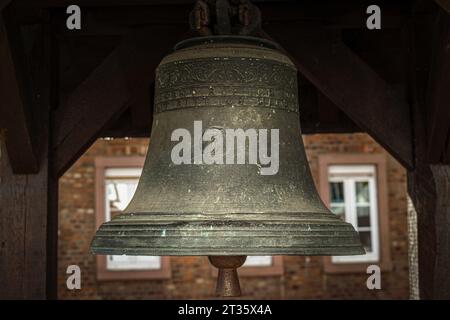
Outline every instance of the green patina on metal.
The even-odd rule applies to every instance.
[[[224,256],[249,255],[353,255],[364,254],[358,235],[351,225],[342,221],[328,210],[319,197],[313,182],[302,142],[298,113],[297,71],[290,59],[278,50],[276,45],[256,38],[233,36],[195,39],[183,43],[160,63],[156,74],[155,109],[149,150],[136,193],[123,214],[102,225],[92,241],[91,248],[95,254],[157,255],[193,255]],[[204,128],[279,129],[279,171],[273,175],[259,175],[260,166],[253,164],[189,164],[175,165],[171,160],[171,150],[176,142],[171,141],[171,133],[178,128],[192,128],[193,122],[201,120]]]

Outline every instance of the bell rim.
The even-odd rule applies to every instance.
[[[325,248],[321,252],[316,252],[305,250],[304,251],[292,252],[287,251],[283,252],[278,249],[271,251],[260,251],[250,252],[246,250],[244,251],[218,251],[220,250],[212,251],[206,251],[202,252],[196,251],[191,253],[170,251],[134,251],[136,252],[129,251],[125,254],[119,250],[110,250],[110,248],[101,248],[91,249],[91,253],[95,255],[114,255],[137,256],[169,256],[173,257],[188,256],[262,256],[316,256],[320,257],[333,256],[352,256],[365,255],[366,251],[361,247],[356,246],[347,248],[349,251],[334,251],[334,248]]]
[[[250,220],[230,218],[225,221],[204,219],[196,220],[173,221],[152,219],[132,221],[134,216],[127,214],[121,215],[132,219],[124,221],[116,218],[101,225],[91,244],[91,252],[95,254],[140,255],[163,256],[200,256],[223,255],[298,255],[321,256],[356,255],[365,254],[358,235],[353,226],[330,213],[303,213],[303,219],[292,220],[292,215],[285,215],[284,219],[267,219],[263,221],[255,219]],[[153,215],[155,219],[157,214],[149,214],[147,216]],[[243,214],[234,214],[238,216]]]

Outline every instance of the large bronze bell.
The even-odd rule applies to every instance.
[[[235,268],[243,264],[246,255],[357,255],[364,254],[358,235],[351,225],[342,221],[328,210],[319,197],[313,182],[302,142],[298,113],[297,70],[289,58],[278,50],[276,44],[258,38],[235,36],[215,36],[189,39],[178,44],[175,51],[164,58],[157,69],[153,123],[149,149],[139,185],[131,202],[123,214],[100,226],[90,246],[95,254],[134,255],[199,255],[210,256],[210,261],[220,269],[218,289],[224,295],[234,295],[239,293]],[[244,143],[228,135],[234,129],[249,133]],[[269,152],[261,152],[261,146],[270,142]],[[182,136],[191,140],[182,141]]]

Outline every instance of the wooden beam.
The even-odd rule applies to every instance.
[[[292,57],[299,71],[350,118],[359,126],[366,131],[407,168],[412,168],[413,164],[411,129],[409,107],[406,101],[395,88],[387,83],[341,41],[339,35],[331,31],[319,27],[301,30],[296,30],[294,25],[285,24],[280,28],[266,28],[266,32],[283,46],[289,48],[288,54]]]
[[[445,163],[449,156],[447,153],[447,144],[450,138],[450,92],[449,88],[450,82],[450,14],[440,10],[435,21],[433,52],[428,89],[428,110],[427,122],[428,144],[428,161],[435,164],[440,163]]]
[[[131,6],[154,5],[176,5],[183,4],[192,3],[192,0],[79,0],[75,2],[78,6],[93,7],[98,7],[121,6]],[[58,7],[66,7],[74,3],[73,1],[69,0],[15,0],[18,6],[37,7],[41,8]]]
[[[92,73],[120,43],[122,38],[115,36],[89,37],[60,37],[57,43],[58,59],[59,70],[61,70],[57,83],[59,91],[59,105],[63,105],[70,94],[88,78]]]
[[[427,99],[428,76],[430,68],[432,43],[429,35],[433,33],[433,21],[425,21],[413,19],[410,26],[411,55],[410,64],[411,95],[414,131],[415,168],[408,171],[408,192],[414,204],[417,214],[419,270],[419,287],[421,299],[450,299],[450,236],[450,203],[449,199],[450,181],[450,165],[430,165],[428,158],[428,145],[426,120],[429,116],[429,99]]]
[[[435,0],[436,3],[444,10],[445,10],[446,13],[450,14],[450,0]]]
[[[450,299],[450,217],[450,165],[432,165],[431,170],[433,174],[436,190],[435,215],[434,219],[436,228],[436,242],[437,248],[436,253],[436,258],[433,271],[435,287],[434,294],[434,298],[441,299]],[[425,259],[430,259],[428,255]]]
[[[447,140],[447,145],[445,150],[447,150],[444,153],[444,157],[443,162],[447,164],[448,163],[450,163],[450,139]]]
[[[4,9],[11,1],[12,0],[0,0],[0,11]]]
[[[318,102],[317,106],[319,119],[324,123],[334,123],[338,122],[339,118],[340,109],[337,108],[326,96],[319,92],[318,93]]]
[[[0,136],[0,174],[2,181],[0,191],[0,256],[0,299],[46,299],[46,245],[47,193],[47,158],[43,157],[41,169],[37,174],[27,175],[16,175],[12,170],[11,165],[4,142],[4,136]]]
[[[2,99],[0,106],[0,128],[5,128],[5,141],[13,172],[18,174],[35,173],[39,170],[39,165],[33,133],[33,118],[31,114],[29,96],[30,92],[25,78],[27,74],[24,62],[21,34],[17,26],[12,22],[8,25],[10,30],[8,31],[5,20],[0,14],[0,59],[2,66],[0,69],[0,95]]]
[[[133,127],[138,128],[142,128],[150,130],[152,124],[153,112],[154,90],[154,83],[153,80],[149,87],[145,88],[143,91],[138,94],[134,103],[130,108]]]
[[[164,55],[170,52],[174,44],[185,35],[185,28],[177,26],[155,26],[136,31],[125,37],[121,43],[68,98],[67,102],[56,111],[53,118],[53,125],[55,129],[55,138],[52,145],[55,150],[55,172],[58,176],[62,175],[95,140],[101,131],[114,122],[126,108],[133,104],[138,93],[148,88],[154,77],[155,69]]]
[[[366,6],[360,2],[350,5],[343,3],[321,3],[290,2],[280,3],[267,1],[255,4],[261,9],[264,25],[275,23],[283,23],[287,21],[295,21],[299,24],[322,25],[328,28],[345,28],[366,29]],[[189,2],[172,5],[166,3],[162,5],[153,5],[150,1],[141,6],[116,6],[112,3],[107,7],[83,7],[83,29],[76,32],[69,31],[65,34],[72,34],[83,33],[85,28],[94,32],[108,32],[107,25],[113,30],[112,26],[115,25],[118,32],[120,32],[120,27],[150,24],[188,24],[188,16],[193,7],[194,0]],[[404,3],[390,4],[383,5],[383,29],[400,28],[407,18],[408,8]],[[68,16],[62,9],[58,18],[65,20]],[[67,30],[63,22],[61,31]]]

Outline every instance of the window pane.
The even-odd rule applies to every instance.
[[[161,269],[161,260],[159,256],[133,256],[113,255],[109,255],[108,258],[107,269],[110,270],[156,270]]]
[[[366,251],[367,252],[371,252],[372,250],[371,236],[371,232],[369,231],[362,231],[360,232],[359,233],[360,239],[363,246]]]
[[[330,210],[340,218],[345,221],[345,206],[337,206],[331,205],[330,208]]]
[[[333,257],[332,261],[336,263],[350,263],[370,261],[377,261],[379,258],[379,236],[377,228],[377,215],[378,215],[376,203],[377,198],[376,194],[377,190],[376,171],[374,165],[356,165],[336,165],[330,166],[328,171],[329,177],[329,206],[331,211],[353,225],[358,233],[362,244],[367,254],[359,256],[345,256]]]
[[[119,177],[108,177],[105,182],[107,202],[110,219],[121,213],[127,206],[131,200],[136,190],[138,182],[138,177],[126,178],[118,176]],[[161,269],[161,257],[155,256],[136,256],[114,255],[107,255],[107,270],[113,271],[128,270],[156,270]]]
[[[356,202],[359,203],[369,203],[370,200],[369,195],[369,184],[367,181],[364,181],[360,182],[356,182],[355,184]]]
[[[330,203],[344,203],[345,200],[344,195],[344,189],[343,182],[330,182],[329,187],[330,185]]]
[[[272,256],[247,256],[247,258],[243,266],[246,267],[251,267],[249,266],[258,267],[264,267],[271,266],[272,264]]]
[[[126,207],[131,200],[137,187],[138,179],[131,180],[126,180],[122,181],[118,180],[107,180],[106,183],[108,201],[112,220],[116,215],[121,213]]]
[[[370,207],[368,206],[357,206],[357,215],[358,227],[370,227]]]

